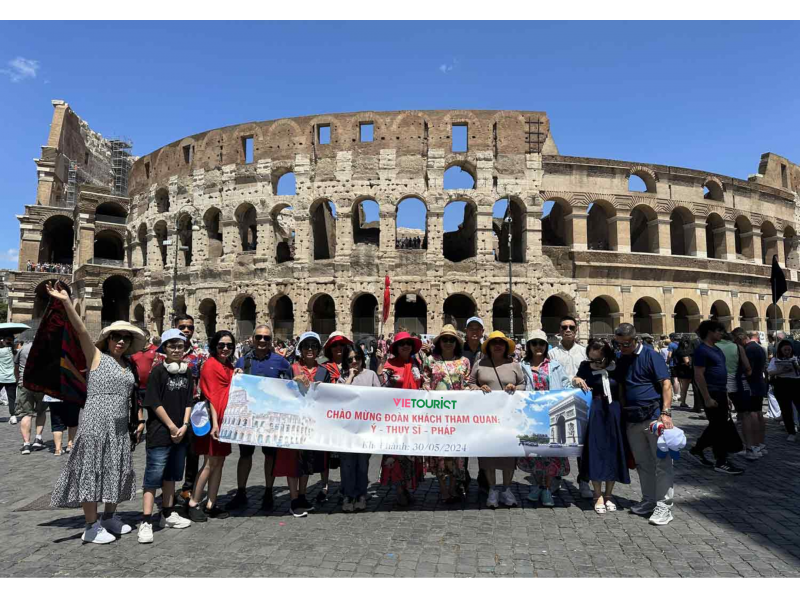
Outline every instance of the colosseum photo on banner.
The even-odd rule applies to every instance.
[[[254,445],[339,452],[386,453],[405,455],[474,456],[580,456],[591,396],[577,389],[548,392],[517,392],[509,396],[506,392],[402,390],[314,383],[305,395],[295,382],[238,374],[233,380],[228,404],[220,430],[220,439],[227,442]]]

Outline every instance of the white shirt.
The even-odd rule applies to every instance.
[[[575,342],[570,350],[566,350],[561,343],[549,351],[548,357],[560,363],[564,370],[572,386],[572,380],[576,375],[581,362],[587,360],[586,353],[586,347]]]

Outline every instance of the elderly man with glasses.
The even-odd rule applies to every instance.
[[[649,522],[654,525],[667,525],[673,518],[671,509],[673,504],[673,466],[671,457],[657,458],[657,436],[649,431],[650,422],[659,421],[667,430],[672,428],[671,412],[672,390],[669,371],[663,359],[655,350],[637,341],[635,327],[629,323],[623,323],[615,329],[615,336],[621,355],[617,363],[617,381],[621,382],[624,399],[624,412],[629,443],[636,463],[643,499],[630,508],[635,515],[650,516]]]
[[[560,328],[561,341],[559,345],[549,350],[548,355],[551,359],[556,361],[563,367],[565,375],[570,384],[576,375],[581,363],[586,359],[586,347],[577,343],[578,333],[578,322],[576,318],[568,315],[561,318]],[[579,481],[580,494],[582,498],[592,498],[593,494],[588,481]],[[578,460],[580,469],[580,457]]]

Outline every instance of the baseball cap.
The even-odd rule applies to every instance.
[[[466,322],[465,328],[469,326],[471,322],[476,322],[480,324],[481,326],[485,328],[483,320],[479,317],[478,316],[474,316],[469,318]]]
[[[207,407],[205,402],[196,402],[193,407],[190,416],[190,420],[194,432],[196,436],[201,437],[207,434],[211,428],[210,420]]]

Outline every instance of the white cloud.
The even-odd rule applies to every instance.
[[[437,69],[444,74],[453,71],[458,64],[458,60],[454,58],[450,63],[442,63]]]
[[[0,253],[0,263],[12,263],[17,264],[19,257],[18,249],[12,248]]]
[[[27,78],[35,78],[40,67],[39,61],[20,57],[16,57],[7,63],[10,68],[4,69],[0,69],[0,73],[7,75],[11,81],[15,83]]]

